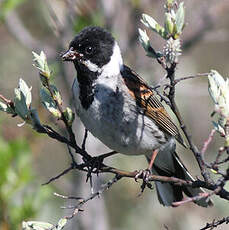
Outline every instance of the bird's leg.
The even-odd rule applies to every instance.
[[[152,184],[149,182],[149,178],[151,174],[151,170],[156,157],[158,153],[158,149],[154,150],[148,167],[146,170],[141,170],[136,174],[135,179],[137,182],[137,179],[141,177],[143,180],[141,187],[141,191],[140,195],[142,194],[146,186],[151,189],[152,188]]]
[[[157,149],[153,151],[153,155],[152,156],[149,164],[148,169],[149,170],[151,171],[153,164],[158,153],[158,149]]]

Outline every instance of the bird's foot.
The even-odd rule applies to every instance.
[[[101,168],[105,167],[105,165],[103,163],[104,159],[112,155],[116,154],[116,152],[114,151],[107,153],[94,157],[92,157],[90,158],[85,160],[84,158],[85,166],[88,170],[87,177],[86,181],[88,181],[89,178],[91,178],[91,174],[94,173],[99,174]]]
[[[97,157],[92,157],[89,159],[85,160],[85,166],[87,169],[87,176],[86,183],[90,177],[91,178],[92,173],[96,173],[98,176],[100,169],[104,166],[103,162],[104,158],[99,156],[95,156]]]
[[[139,195],[140,196],[144,191],[147,186],[148,188],[152,189],[152,184],[150,183],[150,179],[151,173],[150,169],[146,169],[144,170],[139,170],[136,175],[135,178],[136,183],[137,181],[140,177],[143,181],[141,187],[141,191]]]

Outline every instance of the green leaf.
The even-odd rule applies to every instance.
[[[32,89],[31,87],[30,89],[24,80],[20,78],[19,81],[19,90],[22,92],[26,99],[26,104],[28,108],[30,107],[32,100],[31,88]]]
[[[176,13],[175,23],[176,25],[176,31],[179,36],[181,34],[184,27],[185,19],[185,13],[184,6],[184,2],[181,2],[179,5],[178,9]]]
[[[15,88],[15,95],[14,100],[15,108],[15,112],[24,120],[26,120],[28,116],[28,112],[29,112],[27,107],[25,95],[17,88]]]
[[[25,222],[25,220],[22,224],[22,230],[50,230],[54,228],[54,225],[51,224],[46,222],[34,221],[29,221]]]
[[[139,40],[142,46],[146,52],[146,55],[152,58],[157,58],[161,57],[161,54],[160,53],[155,51],[152,47],[150,43],[149,38],[145,30],[143,32],[143,30],[139,28]]]
[[[28,87],[26,83],[23,79],[19,79],[19,84],[18,88],[15,88],[15,94],[14,101],[15,111],[11,111],[13,110],[10,108],[8,108],[8,112],[10,113],[11,112],[18,114],[24,121],[28,122],[29,120],[29,112],[32,100],[31,90],[32,89]]]
[[[56,227],[52,224],[46,222],[34,221],[29,221],[25,222],[25,220],[22,224],[22,230],[52,230],[50,229],[55,230],[62,230],[65,226],[67,223],[67,218],[61,218],[58,222],[57,226]]]
[[[67,223],[67,218],[61,218],[58,222],[58,223],[55,229],[53,230],[62,230]]]
[[[174,30],[174,24],[172,20],[171,14],[169,13],[165,13],[165,31],[167,35],[172,35]]]
[[[48,111],[54,116],[58,118],[62,117],[61,116],[61,114],[57,107],[55,102],[52,98],[50,94],[47,89],[46,89],[42,87],[40,90],[40,96],[43,104]]]
[[[165,30],[161,25],[156,22],[153,18],[146,14],[143,14],[142,17],[141,21],[144,25],[160,35],[162,38],[166,39],[166,35]]]
[[[225,82],[224,78],[219,74],[220,73],[215,70],[211,70],[209,75],[208,78],[213,78],[213,81],[214,79],[216,85],[218,86],[216,87],[222,87],[225,83]]]
[[[148,36],[145,30],[143,32],[143,30],[139,28],[138,30],[139,32],[139,40],[144,49],[147,51],[150,45],[149,37]]]

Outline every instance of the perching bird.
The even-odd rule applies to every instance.
[[[73,62],[77,72],[77,77],[74,82],[72,88],[73,92],[75,109],[77,114],[87,129],[96,137],[111,149],[120,153],[128,155],[145,155],[148,161],[152,163],[152,173],[163,176],[175,177],[187,180],[194,180],[175,152],[176,145],[175,140],[182,143],[182,139],[176,126],[171,119],[163,106],[153,91],[142,78],[141,78],[131,69],[124,64],[119,47],[117,43],[110,33],[102,28],[91,26],[83,29],[71,42],[69,46],[69,50],[62,55],[63,60]],[[202,189],[175,185],[167,183],[155,182],[158,196],[160,203],[166,206],[171,206],[173,202],[181,201],[183,197],[183,192],[190,197],[195,196],[204,191]],[[206,207],[212,204],[210,200],[202,199],[195,202],[199,205]]]

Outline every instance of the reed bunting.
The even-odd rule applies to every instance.
[[[145,155],[148,161],[151,162],[150,168],[152,173],[157,175],[180,178],[186,180],[194,180],[175,152],[176,145],[176,141],[183,143],[181,136],[176,126],[171,119],[155,93],[139,75],[130,68],[124,64],[118,44],[109,32],[100,27],[92,26],[83,29],[70,43],[68,51],[62,55],[63,61],[72,61],[78,74],[72,88],[76,113],[79,117],[87,129],[96,137],[111,149],[120,153],[128,155]],[[155,182],[158,196],[160,203],[166,206],[171,206],[173,202],[180,201],[183,199],[183,193],[190,197],[195,196],[204,191],[198,188],[179,186],[172,184],[159,182]],[[211,200],[202,199],[194,202],[197,204],[204,207],[211,205]]]

